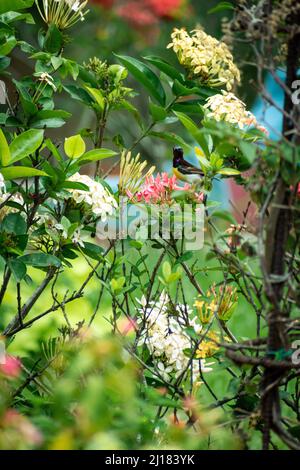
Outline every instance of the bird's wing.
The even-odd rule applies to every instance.
[[[204,174],[202,170],[192,165],[187,163],[188,162],[183,162],[185,163],[181,166],[180,167],[180,171],[184,174],[195,174],[199,175],[204,176]]]

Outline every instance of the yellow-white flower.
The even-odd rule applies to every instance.
[[[92,211],[95,216],[100,218],[104,222],[106,221],[108,216],[114,214],[117,207],[117,203],[115,199],[101,183],[97,182],[86,175],[82,175],[78,173],[76,173],[69,178],[69,181],[77,182],[82,183],[88,187],[89,191],[74,189],[70,190],[72,199],[78,204],[85,203],[90,206]]]
[[[214,95],[208,98],[204,107],[209,110],[207,116],[218,121],[225,121],[232,124],[237,125],[241,129],[252,126],[257,126],[257,122],[255,116],[251,112],[247,111],[245,103],[243,102],[232,93],[222,90],[222,93]]]
[[[155,166],[153,166],[147,171],[145,171],[148,162],[140,162],[140,154],[138,154],[134,157],[130,152],[126,152],[124,151],[121,156],[120,168],[119,187],[119,191],[121,195],[134,195],[140,188],[145,179],[151,176],[155,170]]]
[[[43,20],[49,25],[54,24],[61,30],[63,30],[72,27],[76,22],[85,20],[84,18],[88,11],[85,8],[89,0],[35,0],[39,12]]]
[[[204,84],[214,87],[220,87],[224,86],[228,90],[232,89],[234,82],[240,82],[240,73],[233,61],[233,57],[227,45],[223,42],[217,40],[200,29],[196,29],[189,34],[184,28],[179,29],[175,29],[171,36],[172,42],[166,47],[172,48],[176,54],[180,63],[187,71],[190,78],[198,79]]]

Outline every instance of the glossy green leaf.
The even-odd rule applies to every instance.
[[[114,151],[109,149],[102,148],[100,149],[96,149],[89,151],[84,154],[79,158],[79,162],[84,161],[88,161],[86,162],[92,161],[96,161],[101,160],[115,156],[118,154]]]
[[[76,134],[78,135],[75,135],[65,139],[64,148],[64,150],[67,156],[72,159],[81,157],[84,153],[86,149],[86,145],[80,134]]]
[[[52,155],[56,158],[56,160],[61,162],[63,160],[62,156],[58,150],[58,149],[53,143],[50,139],[46,139],[45,143],[45,147],[47,147],[50,151]]]
[[[27,226],[26,222],[22,216],[18,213],[11,213],[6,216],[2,222],[1,227],[2,230],[8,233],[12,233],[16,235],[21,235],[26,234]]]
[[[183,76],[177,69],[167,62],[159,57],[150,55],[151,56],[147,56],[143,57],[145,60],[153,65],[168,76],[174,80],[176,79],[180,82],[184,80]]]
[[[179,112],[174,112],[174,113],[178,118],[191,135],[197,142],[199,144],[206,155],[209,155],[209,150],[207,141],[205,137],[200,131],[200,130],[192,120],[187,116],[183,113]]]
[[[12,36],[7,36],[6,40],[5,40],[4,44],[0,45],[0,54],[1,56],[5,56],[9,54],[14,48],[17,44],[17,40],[16,40],[15,36],[11,35]]]
[[[2,130],[0,128],[0,162],[1,166],[6,166],[9,164],[11,157],[10,150],[6,139],[4,134]]]
[[[19,260],[23,262],[26,266],[27,265],[39,268],[47,267],[51,266],[56,267],[60,267],[61,265],[61,261],[56,257],[55,256],[44,253],[31,253],[20,257]]]
[[[87,91],[84,89],[74,85],[67,85],[63,86],[64,90],[68,92],[72,98],[81,102],[89,106],[93,103],[93,100]]]
[[[24,278],[26,274],[27,269],[25,264],[18,258],[16,259],[12,259],[8,261],[8,265],[13,275],[15,280],[17,283],[21,282]]]
[[[34,2],[34,0],[1,0],[0,5],[0,14],[7,13],[5,12],[11,11],[15,11],[27,8],[32,6]]]
[[[208,9],[208,14],[210,14],[220,12],[226,10],[234,10],[235,8],[233,4],[229,2],[227,2],[223,1],[225,2],[220,2],[214,7],[209,10]]]
[[[244,156],[250,164],[252,164],[256,157],[256,152],[257,148],[255,144],[248,142],[244,141],[240,141],[239,143],[239,147]]]
[[[71,114],[65,111],[61,110],[41,110],[31,119],[30,123],[31,127],[40,129],[45,127],[48,128],[59,128],[65,124],[65,120],[69,118]]]
[[[10,145],[11,159],[10,163],[18,161],[28,156],[33,154],[42,144],[43,140],[44,131],[42,130],[31,129],[19,135],[14,139]]]
[[[44,171],[38,170],[34,168],[17,166],[13,166],[11,167],[3,168],[2,167],[1,172],[3,176],[6,180],[11,180],[20,178],[24,178],[36,176],[49,176]]]
[[[146,88],[153,98],[155,98],[160,105],[164,106],[166,102],[166,95],[163,87],[159,79],[155,73],[146,65],[140,61],[134,58],[128,56],[124,56],[116,55],[119,60],[128,70],[134,77],[138,81]]]
[[[154,103],[150,100],[149,105],[149,109],[154,122],[156,122],[163,121],[167,116],[167,112],[164,107],[158,105]]]
[[[89,87],[85,86],[86,89],[93,99],[95,103],[99,106],[100,110],[103,110],[105,105],[105,100],[102,93],[99,89]]]
[[[239,175],[241,172],[238,170],[231,168],[222,168],[222,169],[218,171],[218,173],[223,175],[230,176]]]
[[[51,53],[55,54],[61,51],[61,49],[63,45],[63,36],[61,32],[53,22],[48,28],[45,38],[44,42],[44,46],[45,50]]]
[[[191,146],[186,143],[181,137],[174,133],[162,132],[153,131],[149,133],[149,136],[151,136],[180,146],[184,148],[183,149],[187,151],[187,152],[191,150]]]

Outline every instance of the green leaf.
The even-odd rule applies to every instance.
[[[64,150],[67,156],[72,159],[81,157],[84,153],[86,149],[86,145],[80,134],[76,134],[78,135],[75,135],[65,139],[64,148]]]
[[[30,124],[31,127],[40,129],[45,127],[48,128],[59,128],[65,124],[65,120],[71,116],[71,114],[63,110],[42,110],[35,114],[35,116],[31,119]]]
[[[59,57],[55,56],[52,56],[51,59],[51,63],[55,71],[58,70],[61,65],[62,65],[63,61],[62,57],[58,56]]]
[[[5,56],[9,54],[17,44],[17,40],[16,40],[15,36],[11,35],[10,36],[6,36],[4,44],[0,45],[0,56]]]
[[[169,262],[167,261],[165,261],[162,266],[162,272],[165,280],[167,281],[172,272],[171,266]]]
[[[0,14],[2,14],[9,11],[15,11],[27,8],[32,6],[34,2],[34,0],[1,0],[0,5]]]
[[[231,168],[223,168],[217,172],[219,173],[217,174],[220,174],[228,176],[232,176],[241,174],[242,173],[238,170]]]
[[[121,277],[117,279],[112,279],[110,282],[111,287],[114,292],[116,292],[122,289],[126,281],[125,277]]]
[[[175,96],[186,96],[197,95],[206,98],[215,94],[215,90],[205,86],[195,86],[192,82],[190,87],[185,84],[180,83],[178,80],[175,80],[173,85],[172,90]]]
[[[81,156],[79,159],[79,162],[85,161],[89,162],[90,161],[96,161],[101,160],[115,156],[118,154],[114,151],[109,149],[102,148],[100,149],[96,149],[89,151]]]
[[[225,2],[222,2],[218,3],[218,5],[214,7],[209,10],[208,9],[208,14],[216,13],[221,11],[228,10],[234,10],[234,6],[232,3],[223,1]]]
[[[45,140],[45,147],[47,147],[50,151],[52,155],[57,159],[55,160],[62,162],[63,160],[63,159],[57,148],[49,138]]]
[[[102,110],[103,110],[105,105],[105,101],[104,97],[102,93],[99,89],[93,88],[86,86],[85,88],[92,97],[99,107],[101,111]]]
[[[149,133],[149,136],[152,136],[168,142],[171,142],[172,144],[176,144],[182,147],[187,151],[191,151],[191,146],[190,146],[179,136],[173,133],[161,132],[159,132],[153,131]]]
[[[10,65],[11,59],[8,57],[0,57],[0,73],[4,70]]]
[[[150,100],[149,102],[149,106],[150,112],[154,122],[157,122],[165,120],[167,116],[167,112],[166,112],[165,108],[155,104]]]
[[[209,161],[204,157],[199,155],[196,152],[196,156],[200,164],[201,168],[204,172],[208,169],[211,169],[211,165]]]
[[[193,327],[189,326],[190,327],[187,327],[184,331],[187,335],[193,339],[198,342],[199,340],[199,335],[197,334],[196,333]]]
[[[78,87],[74,85],[66,85],[62,87],[64,88],[64,90],[68,92],[72,98],[85,104],[89,106],[93,103],[93,99],[90,97],[89,93],[87,93],[85,89]]]
[[[194,122],[194,121],[184,114],[180,112],[174,112],[174,113],[178,118],[191,135],[197,142],[199,144],[206,155],[209,155],[209,150],[206,138],[205,137],[198,128]]]
[[[48,28],[45,38],[44,43],[44,48],[46,51],[54,54],[60,52],[63,44],[63,36],[62,34],[54,23],[52,23]]]
[[[61,262],[56,256],[43,253],[30,253],[19,258],[19,261],[22,261],[25,265],[29,265],[35,267],[40,268],[52,266],[55,267],[59,267],[61,266]]]
[[[12,233],[17,235],[21,235],[26,234],[27,225],[24,219],[21,215],[17,213],[12,213],[14,214],[8,214],[4,219],[1,225],[1,229],[6,232],[8,233]]]
[[[250,165],[252,164],[256,157],[256,152],[257,148],[255,144],[248,142],[244,141],[240,141],[239,146],[239,147],[245,158],[246,158]]]
[[[202,105],[204,104],[204,100],[200,99],[196,99],[192,100],[188,100],[180,102],[176,102],[172,107],[173,110],[185,113],[196,114],[200,116],[200,117],[203,116],[203,110]]]
[[[30,13],[26,13],[11,11],[9,11],[2,16],[3,20],[6,24],[9,24],[18,21],[24,21],[28,24],[35,24],[35,22],[31,14]],[[19,44],[21,42],[20,40]]]
[[[211,215],[211,217],[213,217],[221,219],[229,222],[232,224],[236,225],[237,223],[236,219],[233,216],[230,212],[226,211],[214,211]]]
[[[81,248],[81,250],[84,254],[92,259],[97,260],[101,259],[103,252],[103,248],[99,246],[89,242],[84,242],[84,247]]]
[[[31,130],[26,131],[15,138],[10,145],[11,159],[10,163],[18,161],[32,154],[42,145],[44,132],[43,130],[29,129]]]
[[[16,259],[12,259],[8,261],[8,265],[14,277],[16,282],[19,283],[23,280],[26,274],[27,269],[25,264],[18,258]]]
[[[49,176],[43,171],[28,167],[17,166],[13,166],[8,168],[3,168],[2,167],[1,172],[5,180],[11,180],[20,178],[24,178],[36,176]]]
[[[180,82],[184,80],[184,79],[180,72],[174,67],[164,60],[156,56],[155,56],[149,55],[151,56],[147,56],[143,57],[145,60],[153,65],[168,76],[174,80],[176,79]]]
[[[23,82],[20,82],[16,80],[12,80],[15,85],[19,93],[20,99],[23,109],[25,113],[26,114],[31,116],[37,114],[38,110],[37,106],[33,103],[32,98]]]
[[[89,191],[90,189],[88,186],[83,183],[71,181],[65,181],[62,186],[63,188],[70,189],[74,189],[84,191]]]
[[[133,58],[128,56],[124,56],[116,55],[119,60],[128,70],[134,77],[140,83],[146,88],[153,98],[155,98],[160,105],[164,106],[166,102],[166,95],[163,87],[159,79],[149,67],[143,63]]]
[[[0,128],[0,165],[2,166],[6,166],[9,164],[11,157],[10,150],[6,139],[4,134],[2,130]]]
[[[175,265],[176,264],[180,264],[185,262],[188,261],[193,258],[193,252],[191,251],[186,251],[184,254],[177,258]]]

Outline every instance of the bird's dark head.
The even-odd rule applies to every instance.
[[[182,148],[178,146],[177,146],[173,148],[173,167],[176,168],[182,163],[184,157],[184,153]]]

